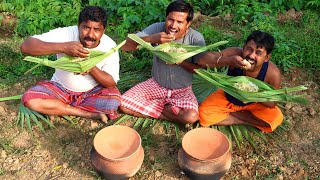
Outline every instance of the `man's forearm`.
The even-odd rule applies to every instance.
[[[97,82],[105,87],[112,87],[116,86],[116,83],[111,75],[103,71],[102,71],[96,67],[93,67],[89,72],[89,73]]]
[[[63,51],[63,44],[61,43],[56,43],[44,42],[40,40],[35,38],[30,37],[22,43],[20,47],[21,52],[28,55],[37,56],[55,54],[64,52]]]
[[[201,66],[185,61],[183,61],[178,65],[182,67],[189,72],[192,72],[193,74],[194,70],[201,68]]]

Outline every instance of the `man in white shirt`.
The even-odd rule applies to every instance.
[[[116,111],[120,103],[121,96],[116,84],[119,79],[119,55],[117,52],[106,58],[84,74],[76,74],[58,69],[56,69],[50,81],[44,81],[40,82],[25,93],[22,98],[23,104],[27,107],[38,112],[49,115],[72,115],[95,119],[100,119],[104,121],[108,119],[105,115],[106,113],[110,120],[116,118]],[[106,27],[107,16],[106,12],[103,8],[96,6],[86,6],[80,13],[77,26],[72,26],[54,29],[44,34],[31,36],[24,41],[21,46],[21,52],[28,55],[37,56],[56,54],[58,59],[66,55],[84,58],[89,56],[90,50],[97,50],[106,52],[117,45],[111,38],[104,34]]]

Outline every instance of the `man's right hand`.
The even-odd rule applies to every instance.
[[[230,65],[234,67],[243,69],[246,65],[244,62],[242,57],[240,56],[230,56],[231,63]]]
[[[89,56],[90,55],[90,51],[89,51],[83,47],[83,45],[79,42],[74,41],[72,42],[68,42],[64,43],[64,53],[67,55],[71,56],[84,58]]]
[[[175,40],[175,36],[170,34],[166,34],[165,32],[159,32],[161,33],[154,34],[148,37],[150,38],[149,41],[152,44],[161,44],[173,41]]]
[[[175,40],[175,37],[173,35],[169,35],[164,32],[160,32],[160,33],[155,34],[143,37],[141,37],[144,41],[149,42],[151,44],[161,44]],[[127,38],[127,40],[125,44],[121,47],[121,50],[126,51],[133,51],[137,49],[137,47],[138,43],[133,40],[129,38]]]

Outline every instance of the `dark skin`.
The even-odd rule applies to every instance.
[[[165,25],[165,32],[162,32],[144,37],[142,37],[143,40],[152,44],[160,44],[176,40],[181,39],[188,33],[188,29],[191,25],[191,21],[186,21],[188,14],[185,12],[170,12],[166,18]],[[188,71],[191,72],[198,68],[210,66],[211,67],[215,67],[232,64],[236,67],[243,67],[242,59],[243,60],[240,56],[229,57],[225,56],[220,59],[219,65],[217,65],[217,60],[221,53],[211,52],[213,53],[207,53],[199,60],[199,64],[194,64],[184,61],[177,65],[181,66]],[[181,109],[177,115],[172,111],[171,107],[168,103],[164,108],[159,118],[170,121],[177,122],[184,124],[188,123],[192,123],[198,120],[198,112],[193,110]],[[122,46],[122,50],[127,51],[132,51],[136,50],[138,43],[137,43],[129,38],[127,38],[126,45]],[[120,105],[120,110],[127,114],[128,114],[140,117],[148,117],[142,114],[131,110]]]
[[[266,48],[257,47],[256,43],[252,39],[244,46],[242,50],[239,48],[239,54],[246,59],[251,60],[251,68],[243,70],[245,75],[251,77],[256,78],[261,70],[262,64],[270,59],[271,54],[267,54]],[[255,116],[249,111],[238,111],[230,114],[226,119],[214,125],[225,125],[242,124],[246,124],[254,126],[270,127],[268,126],[270,125]],[[280,71],[274,63],[269,62],[269,66],[266,74],[265,81],[276,89],[280,88],[281,79],[281,75]],[[276,106],[276,102],[258,102],[267,107],[271,108]],[[231,66],[230,68],[235,68]]]
[[[22,43],[20,48],[22,53],[29,55],[36,56],[55,54],[63,53],[70,56],[81,57],[81,58],[88,57],[90,52],[84,48],[93,48],[98,46],[101,38],[105,31],[105,28],[101,22],[87,21],[88,22],[83,22],[78,25],[79,30],[80,42],[69,42],[57,43],[45,42],[35,38],[31,37],[28,38]],[[38,112],[49,115],[70,115],[86,117],[86,118],[101,119],[106,120],[106,116],[102,114],[88,112],[76,107],[74,107],[64,103],[57,99],[31,99],[25,103],[26,107]],[[97,82],[107,88],[116,86],[116,82],[113,80],[112,76],[96,67],[94,67],[86,73],[82,75],[90,74]]]
[[[183,38],[188,31],[188,29],[191,23],[186,20],[188,15],[186,12],[170,12],[166,18],[165,28],[167,32],[162,32],[145,37],[141,38],[144,40],[153,44],[159,44]],[[187,109],[181,109],[177,115],[173,112],[170,105],[165,105],[165,106],[159,118],[170,121],[177,122],[184,124],[188,123],[192,123],[198,120],[198,114],[196,111]],[[126,45],[122,46],[122,50],[127,51],[131,51],[135,50],[138,44],[131,39],[127,38]],[[131,110],[120,105],[120,109],[125,113],[141,117],[147,117],[140,113]]]

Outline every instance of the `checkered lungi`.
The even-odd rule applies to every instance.
[[[126,92],[122,95],[121,106],[148,116],[155,118],[159,118],[163,110],[165,105],[170,104],[172,105],[173,112],[178,109],[186,109],[193,110],[198,112],[198,103],[196,98],[192,91],[192,87],[191,85],[187,87],[179,89],[169,89],[162,87],[152,78],[138,84]]]
[[[100,85],[95,87],[87,92],[76,92],[70,91],[66,89],[60,84],[56,82],[50,81],[41,81],[35,86],[30,89],[23,95],[22,100],[23,104],[29,100],[37,98],[46,99],[58,99],[65,103],[79,108],[90,112],[110,114],[114,113],[117,109],[120,104],[121,99],[121,95],[119,91],[116,87],[106,88]]]

